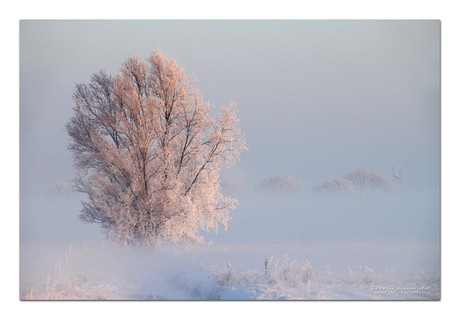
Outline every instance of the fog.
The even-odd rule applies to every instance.
[[[402,166],[407,174],[406,183],[435,190],[439,189],[440,163],[440,21],[22,21],[20,28],[20,81],[21,187],[72,179],[74,175],[64,127],[72,113],[73,102],[71,96],[76,83],[89,82],[91,74],[103,69],[114,76],[125,59],[132,54],[144,59],[157,48],[174,57],[187,73],[199,78],[197,86],[206,99],[219,106],[235,102],[249,149],[229,174],[252,186],[278,172],[288,174],[307,184],[316,184],[360,167],[390,175],[393,167]]]
[[[212,230],[201,232],[207,244],[212,243],[218,245],[278,245],[307,244],[394,243],[439,243],[440,237],[439,196],[425,192],[401,191],[394,194],[359,195],[341,194],[318,194],[304,190],[291,194],[265,194],[251,190],[240,192],[231,191],[226,194],[238,199],[237,209],[230,212],[231,219],[228,223],[228,229],[220,228],[217,233]],[[78,218],[81,207],[80,196],[69,194],[48,194],[34,196],[26,195],[22,197],[21,212],[21,241],[23,245],[37,244],[50,245],[54,243],[94,243],[99,244],[105,237],[96,225],[83,224]]]
[[[20,21],[20,232],[21,248],[51,244],[102,243],[104,236],[96,225],[84,225],[77,219],[84,196],[70,192],[69,186],[76,173],[72,165],[65,126],[72,114],[73,102],[71,98],[76,83],[88,83],[92,74],[104,69],[111,75],[117,74],[124,60],[132,54],[144,59],[156,48],[175,58],[185,71],[199,80],[197,87],[204,97],[218,107],[235,101],[248,148],[234,167],[221,169],[221,182],[233,183],[239,187],[223,189],[224,194],[237,198],[239,203],[231,215],[227,230],[220,229],[218,233],[202,231],[206,242],[218,245],[269,245],[363,243],[440,243],[440,21],[211,21]],[[372,170],[393,181],[395,192],[363,195],[316,193],[312,189],[323,182],[341,178],[343,174],[358,169]],[[301,181],[302,188],[293,193],[263,193],[256,190],[258,184],[277,173],[287,174]],[[396,167],[404,168],[405,177],[401,183],[391,176]]]

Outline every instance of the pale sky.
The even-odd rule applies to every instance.
[[[391,176],[393,167],[401,166],[406,170],[407,183],[439,193],[440,158],[440,20],[415,21],[391,20],[373,21],[263,21],[198,21],[115,21],[24,21],[20,23],[20,174],[22,191],[28,186],[46,188],[55,181],[70,181],[74,176],[65,125],[71,116],[73,104],[71,97],[76,83],[89,82],[91,74],[103,69],[113,75],[117,74],[124,60],[131,54],[145,60],[152,50],[158,49],[175,58],[188,74],[198,77],[197,87],[206,99],[218,106],[235,102],[239,111],[238,115],[249,150],[243,153],[239,162],[230,170],[222,169],[222,179],[234,179],[246,184],[251,188],[264,179],[277,173],[289,174],[311,187],[323,181],[338,178],[345,172],[360,168],[377,171],[386,176]]]

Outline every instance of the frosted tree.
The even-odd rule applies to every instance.
[[[69,149],[73,153],[75,166],[79,171],[74,183],[75,190],[88,195],[88,201],[83,203],[80,219],[84,222],[98,224],[109,238],[127,244],[158,244],[164,240],[176,243],[181,241],[202,242],[202,237],[198,235],[199,228],[217,230],[219,226],[227,228],[228,211],[234,208],[236,200],[222,196],[218,181],[219,170],[223,163],[231,166],[245,148],[244,136],[240,133],[234,104],[222,108],[216,117],[210,117],[211,104],[203,101],[202,96],[194,86],[197,81],[187,76],[175,60],[164,55],[159,51],[154,51],[145,63],[134,57],[129,58],[123,63],[120,76],[112,77],[103,71],[93,75],[89,84],[77,84],[73,97],[75,102],[74,113],[67,126],[67,131],[71,138]]]

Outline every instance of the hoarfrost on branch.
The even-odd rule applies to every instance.
[[[89,84],[78,84],[73,95],[75,101],[74,114],[66,127],[71,139],[69,147],[74,157],[74,163],[79,172],[75,182],[75,189],[88,195],[89,201],[84,202],[80,217],[83,222],[97,223],[110,238],[123,243],[159,244],[163,240],[176,243],[180,241],[202,242],[203,238],[197,235],[199,228],[217,230],[219,226],[227,227],[228,211],[234,208],[236,201],[222,196],[217,175],[223,162],[231,166],[245,148],[245,139],[240,132],[234,104],[222,108],[218,117],[212,118],[209,113],[213,106],[203,100],[199,92],[194,88],[195,80],[187,76],[174,59],[165,56],[159,51],[154,51],[144,63],[133,57],[128,58],[122,66],[120,75],[112,77],[103,71],[93,75]]]

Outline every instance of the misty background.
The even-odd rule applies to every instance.
[[[237,103],[238,117],[249,149],[233,167],[221,171],[221,181],[233,181],[241,188],[228,191],[241,202],[232,215],[227,232],[205,234],[205,239],[217,242],[321,242],[416,241],[439,242],[440,208],[440,21],[295,21],[166,21],[25,21],[20,21],[20,202],[21,242],[26,243],[101,236],[96,226],[85,226],[77,220],[81,197],[59,189],[75,177],[65,126],[73,111],[72,94],[76,83],[88,83],[92,74],[102,69],[115,76],[127,56],[136,55],[143,61],[153,50],[158,49],[175,58],[188,74],[198,78],[197,89],[217,107],[233,102]],[[389,197],[369,197],[362,199],[343,197],[319,197],[311,194],[311,189],[322,182],[340,178],[343,173],[363,168],[391,177],[393,168],[402,167],[406,174],[400,194]],[[294,195],[260,195],[253,190],[260,182],[277,173],[287,174],[303,182],[303,191]]]

